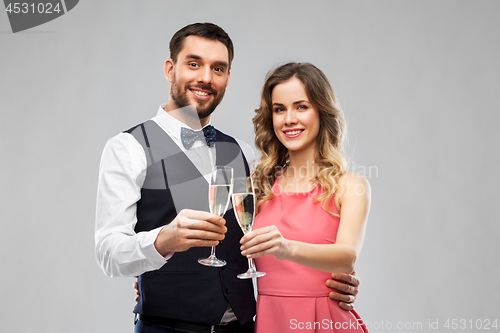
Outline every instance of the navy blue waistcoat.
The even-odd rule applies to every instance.
[[[133,311],[141,314],[195,322],[210,325],[218,325],[229,303],[238,319],[243,324],[251,320],[255,314],[255,302],[251,280],[240,280],[235,275],[247,271],[247,259],[241,255],[239,241],[243,234],[235,218],[231,204],[224,216],[228,230],[224,239],[216,249],[217,256],[227,262],[227,266],[220,268],[202,266],[196,260],[210,256],[210,247],[196,247],[184,252],[175,253],[164,266],[157,270],[144,273],[138,279],[140,294],[139,302]],[[208,211],[208,183],[189,159],[172,140],[155,122],[150,120],[127,131],[135,137],[145,150],[148,166],[145,180],[141,192],[141,198],[137,203],[137,223],[135,229],[137,233],[151,230],[171,222],[183,208]],[[248,164],[239,146],[234,139],[216,130],[216,165],[225,165],[233,167],[235,177],[249,176]]]

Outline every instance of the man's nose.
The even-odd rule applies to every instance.
[[[202,82],[208,84],[210,84],[212,79],[212,72],[211,68],[207,67],[202,67],[198,72],[198,82]]]

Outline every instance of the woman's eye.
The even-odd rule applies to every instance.
[[[283,112],[285,110],[282,108],[274,108],[273,112],[274,110],[274,114],[275,113]]]
[[[305,105],[300,105],[299,104],[298,109],[302,110],[306,110],[309,108]]]

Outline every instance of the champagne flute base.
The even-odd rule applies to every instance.
[[[226,265],[226,261],[220,259],[209,257],[207,258],[202,258],[198,259],[198,262],[203,265],[213,267],[222,267]]]
[[[236,276],[240,279],[245,279],[261,277],[267,274],[264,272],[260,272],[248,270],[247,272],[239,274]]]

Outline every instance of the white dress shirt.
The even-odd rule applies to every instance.
[[[134,229],[137,222],[136,211],[136,203],[141,199],[141,189],[145,179],[147,166],[147,161],[144,149],[138,141],[129,133],[121,133],[108,140],[105,145],[100,164],[97,196],[95,236],[96,252],[96,258],[106,275],[111,276],[137,276],[148,271],[156,270],[162,267],[172,255],[163,256],[154,248],[154,243],[162,226],[147,232],[135,233]],[[199,140],[187,151],[180,140],[181,127],[189,127],[171,116],[162,109],[166,105],[161,105],[156,116],[152,118],[173,140],[179,147],[192,161],[209,182],[209,175],[201,169],[207,166],[199,163],[206,160],[207,150],[212,166],[214,162],[215,148],[199,148],[207,147],[205,143]],[[245,142],[237,140],[249,165],[251,173],[255,169],[256,161],[252,148]]]

